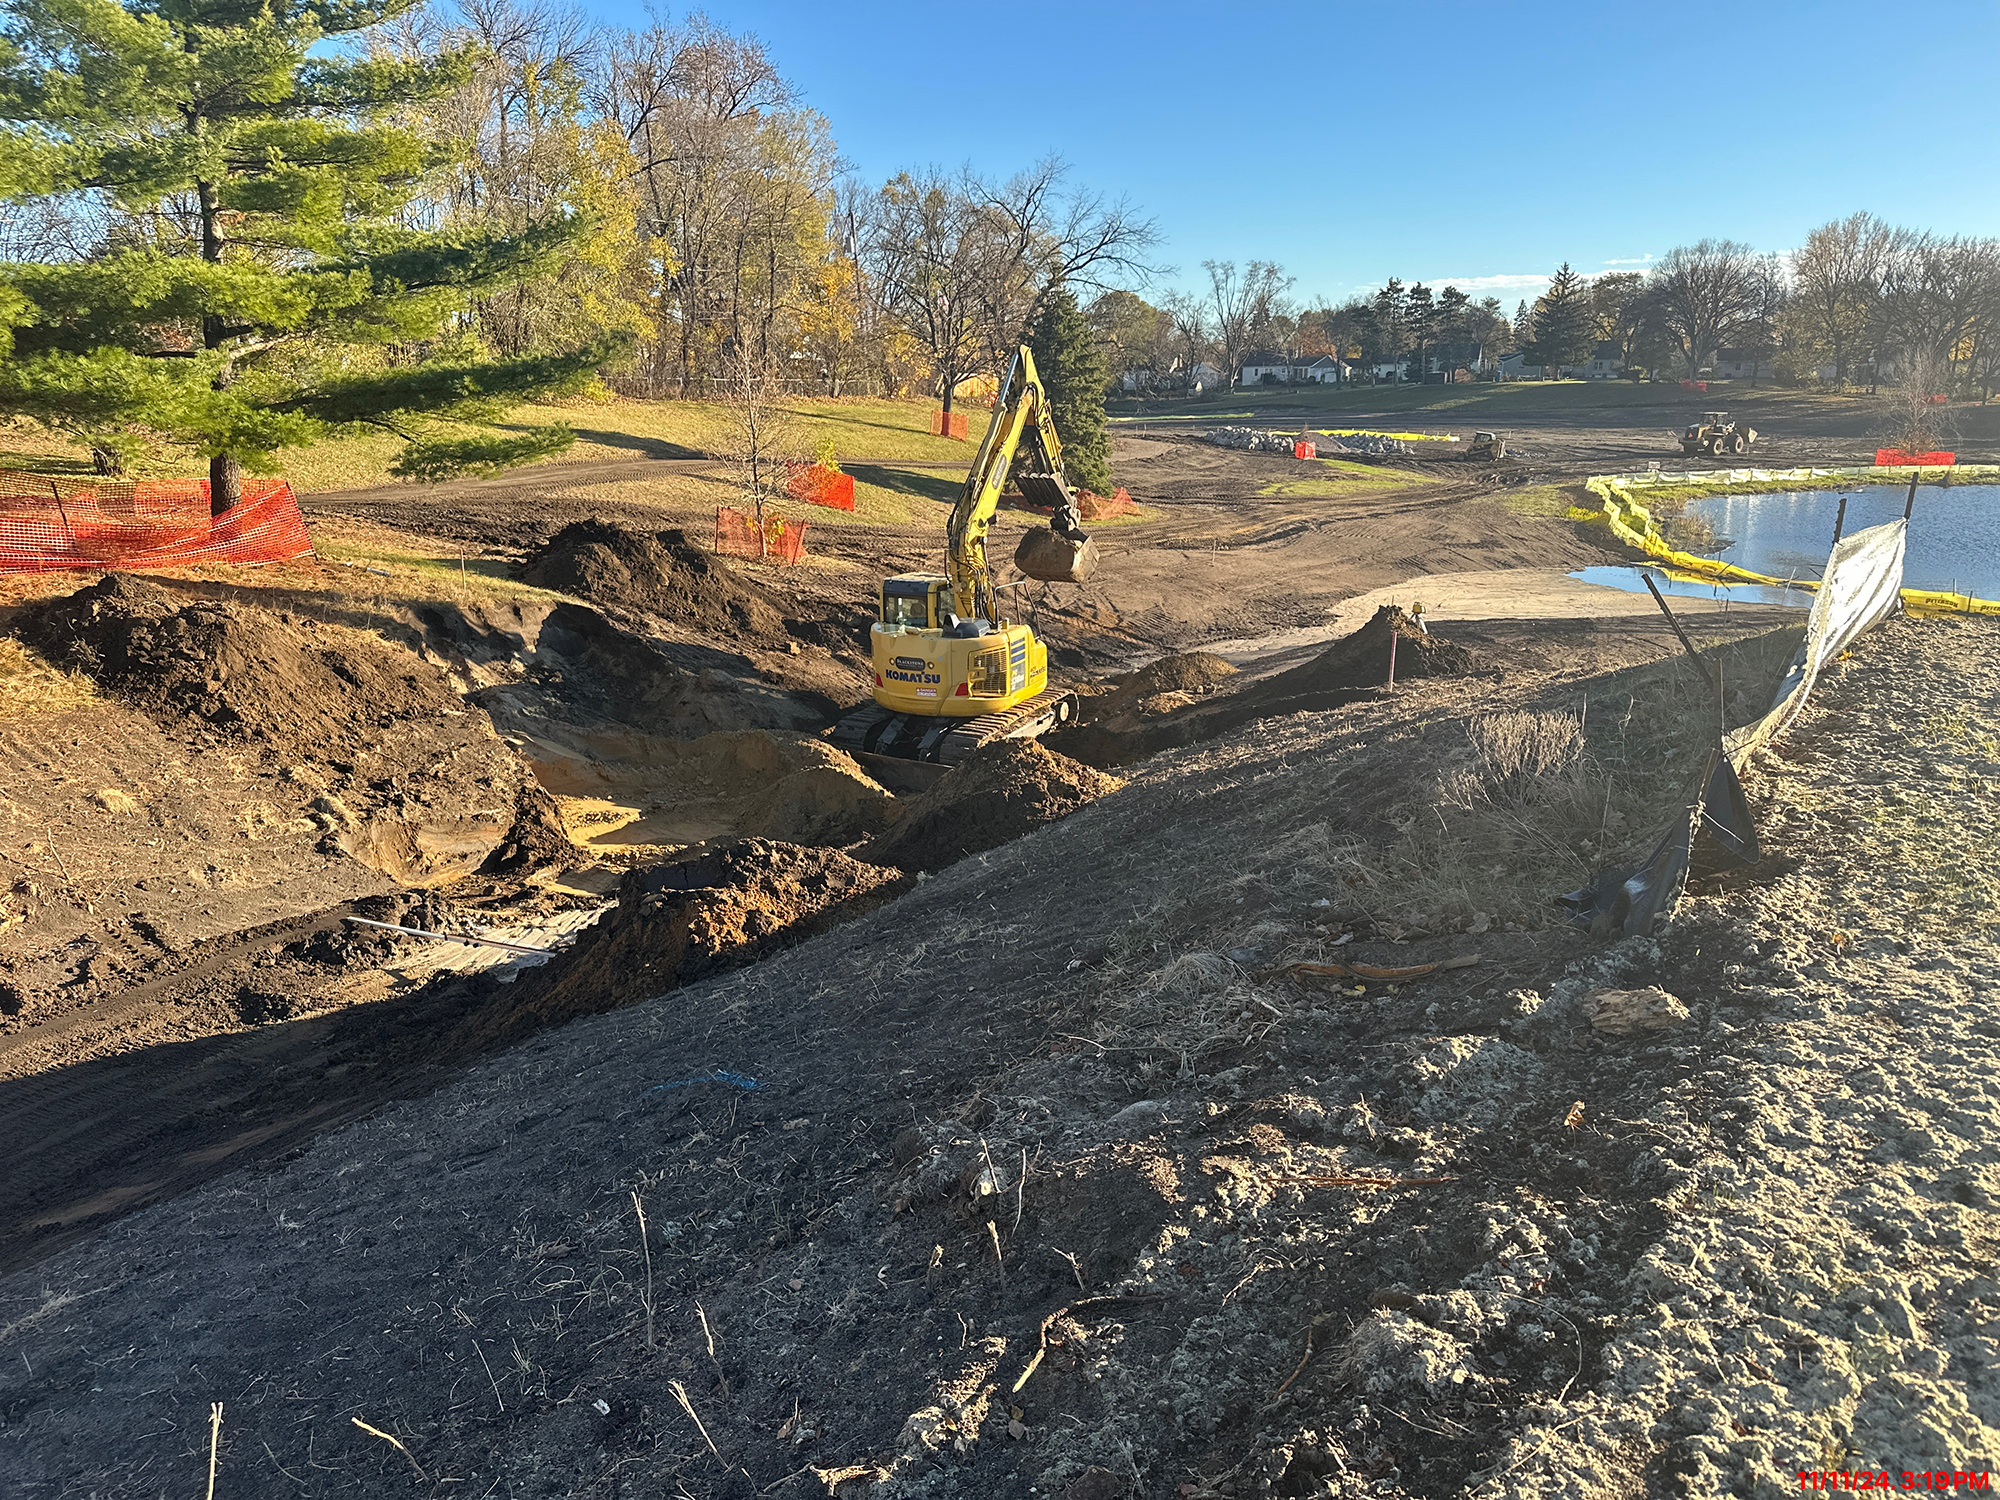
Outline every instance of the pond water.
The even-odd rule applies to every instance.
[[[1747,584],[1722,585],[1709,582],[1671,579],[1660,566],[1605,565],[1584,568],[1567,575],[1580,580],[1635,593],[1646,593],[1645,575],[1650,575],[1662,594],[1672,597],[1690,597],[1810,608],[1813,596],[1809,590]]]
[[[1823,572],[1843,491],[1829,490],[1715,497],[1688,502],[1685,513],[1709,523],[1722,549],[1715,556],[1738,567],[1778,578],[1817,579]],[[2000,599],[2000,485],[1932,486],[1918,488],[1906,550],[1905,587],[1970,594],[1983,599]],[[1907,488],[1878,487],[1849,490],[1844,535],[1902,517]],[[1636,591],[1645,590],[1637,568],[1591,568],[1573,576]],[[1749,585],[1722,590],[1730,598],[1782,603],[1808,602],[1804,596]],[[1652,570],[1666,593],[1709,595],[1714,589],[1708,584],[1668,584],[1657,568]]]

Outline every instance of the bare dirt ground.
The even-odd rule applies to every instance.
[[[1857,1170],[1831,1095],[1777,1117],[1758,1071],[1819,1058],[1787,1029],[1847,1016],[1867,959],[1901,997],[1933,950],[1869,947],[1841,880],[1924,895],[1966,987],[1991,974],[1991,871],[1936,850],[1991,834],[1991,631],[1902,624],[1867,641],[1817,713],[1860,716],[1809,724],[1751,779],[1774,852],[1752,872],[1705,872],[1670,934],[1606,950],[1560,924],[1552,896],[1641,847],[1698,775],[1712,701],[1658,618],[1561,575],[1607,556],[1588,532],[1436,464],[1322,475],[1172,436],[1121,438],[1115,459],[1147,519],[1101,530],[1101,577],[1022,606],[1098,698],[1064,750],[1125,780],[1056,757],[890,788],[809,735],[867,687],[858,637],[879,575],[938,561],[931,528],[824,526],[813,567],[711,571],[672,532],[700,519],[593,497],[588,464],[438,493],[316,496],[308,511],[326,532],[506,561],[519,585],[321,567],[161,580],[142,613],[171,666],[126,682],[92,651],[63,658],[44,602],[84,580],[11,581],[5,626],[99,684],[96,701],[7,721],[0,972],[0,1375],[0,1494],[158,1495],[199,1488],[211,1400],[225,1402],[218,1493],[1109,1496],[1662,1492],[1792,1488],[1787,1464],[1977,1450],[1991,1421],[1966,1312],[1979,1287],[1916,1262],[1865,1266],[1870,1219],[1781,1308],[1776,1258],[1710,1286],[1735,1240],[1767,1245],[1800,1210],[1780,1159],[1751,1171],[1741,1131],[1808,1140],[1823,1199]],[[324,728],[242,690],[262,662],[368,682],[378,652],[407,683],[403,726]],[[1689,606],[1688,629],[1751,718],[1798,637],[1793,613]],[[1894,1162],[1953,1162],[1959,1261],[1986,1253],[1976,1117],[1898,1112]],[[353,926],[346,915],[542,941],[612,909],[545,968],[440,973],[441,948]],[[1582,1023],[1580,997],[1596,984],[1663,985],[1685,1002],[1668,1033],[1609,1039]],[[1871,1307],[1928,1385],[1799,1300],[1846,1295],[1853,1267]],[[1774,1334],[1738,1369],[1680,1288]],[[1922,718],[1893,753],[1930,777],[1917,803],[1857,765]],[[1297,962],[1456,966],[1403,977],[1308,975]],[[1943,684],[1946,707],[1877,712],[1871,693]],[[490,757],[488,809],[436,752]],[[1954,1076],[1983,1077],[1982,1035],[1960,1019]],[[1393,694],[1372,676],[1392,626],[1404,654]],[[1375,609],[1423,597],[1433,635]]]

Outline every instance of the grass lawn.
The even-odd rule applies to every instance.
[[[687,401],[652,402],[614,398],[517,407],[502,428],[567,423],[578,439],[554,464],[652,457],[696,457],[729,445],[732,417],[726,403]],[[926,399],[800,398],[788,403],[780,447],[809,458],[828,437],[840,462],[909,461],[969,464],[977,444],[930,435],[927,424],[937,403]],[[389,434],[345,437],[282,455],[282,471],[300,494],[391,483],[388,467],[402,444]],[[19,422],[0,430],[0,462],[34,473],[89,474],[88,452],[31,423]],[[162,445],[139,455],[130,466],[133,477],[205,476],[205,462]],[[984,408],[968,409],[974,430],[983,435]]]
[[[1422,481],[1413,475],[1338,459],[1317,459],[1309,461],[1319,472],[1304,477],[1275,481],[1261,488],[1258,493],[1263,496],[1306,498],[1337,498],[1365,492],[1408,487]]]
[[[1677,384],[1571,380],[1444,385],[1318,386],[1257,387],[1218,394],[1214,400],[1137,402],[1126,397],[1107,403],[1115,423],[1268,423],[1275,429],[1340,425],[1344,416],[1435,415],[1437,422],[1422,425],[1472,430],[1569,411],[1649,410],[1672,411],[1674,422],[1694,408],[1765,413],[1803,403],[1866,401],[1865,397],[1734,383],[1715,383],[1706,395],[1680,389]]]

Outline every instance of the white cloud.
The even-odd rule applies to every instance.
[[[1620,259],[1607,259],[1604,264],[1611,267],[1628,266],[1645,266],[1657,258],[1651,254],[1646,254],[1637,257]]]

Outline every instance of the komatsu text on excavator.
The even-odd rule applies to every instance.
[[[995,586],[986,557],[986,537],[1011,471],[1028,503],[1052,510],[1050,527],[1031,530],[1015,553],[1016,566],[1031,579],[1083,583],[1096,566],[1097,546],[1081,529],[1076,499],[1064,475],[1060,443],[1031,351],[1020,347],[994,402],[994,414],[947,525],[946,574],[898,574],[882,583],[878,620],[870,627],[875,700],[843,717],[832,731],[832,743],[847,750],[955,765],[992,739],[1034,737],[1074,718],[1076,696],[1048,683],[1047,650],[1026,624],[1011,623],[1003,614],[998,595],[1012,585]]]

